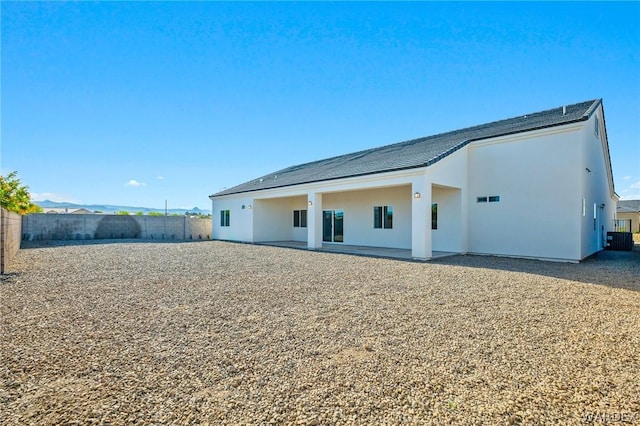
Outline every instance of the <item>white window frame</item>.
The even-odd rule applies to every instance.
[[[226,209],[228,210],[220,210],[220,226],[223,227],[229,227],[230,225],[230,210]]]
[[[293,227],[296,228],[307,228],[307,220],[308,215],[306,209],[302,209],[298,210],[293,210]],[[298,224],[296,226],[296,215],[297,213],[298,221],[297,219]]]
[[[374,226],[373,224],[374,229],[393,229],[393,206],[389,205],[382,206],[374,206]],[[380,213],[379,215],[380,223],[376,222],[376,211],[378,208]]]

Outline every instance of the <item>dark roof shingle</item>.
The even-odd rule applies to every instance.
[[[562,107],[449,132],[393,144],[289,167],[216,193],[212,197],[335,179],[429,166],[474,141],[571,123],[587,119],[602,100],[596,99]]]
[[[640,200],[619,200],[617,203],[617,213],[631,213],[640,212]]]

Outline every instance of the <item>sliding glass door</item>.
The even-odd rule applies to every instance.
[[[341,210],[334,210],[334,229],[333,236],[334,242],[343,242],[343,236],[344,212]]]
[[[323,242],[343,242],[343,234],[344,214],[344,210],[323,210]]]

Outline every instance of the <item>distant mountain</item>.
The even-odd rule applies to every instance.
[[[146,214],[153,212],[165,213],[164,209],[141,207],[110,205],[82,204],[78,204],[67,202],[56,202],[48,200],[42,201],[34,201],[35,204],[43,208],[44,210],[49,209],[58,208],[79,209],[83,208],[92,211],[98,211],[104,213],[114,213],[120,211],[126,211],[132,214],[139,212]],[[176,214],[183,215],[187,212],[191,212],[204,215],[211,214],[211,210],[203,210],[196,207],[192,209],[168,209],[167,214]]]

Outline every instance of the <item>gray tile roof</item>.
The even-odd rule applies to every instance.
[[[587,120],[602,100],[596,99],[575,104],[459,130],[393,144],[312,162],[289,167],[222,191],[212,195],[213,197],[336,179],[380,173],[429,166],[474,141]]]
[[[617,203],[617,212],[620,213],[627,213],[640,212],[640,200],[619,200]]]

